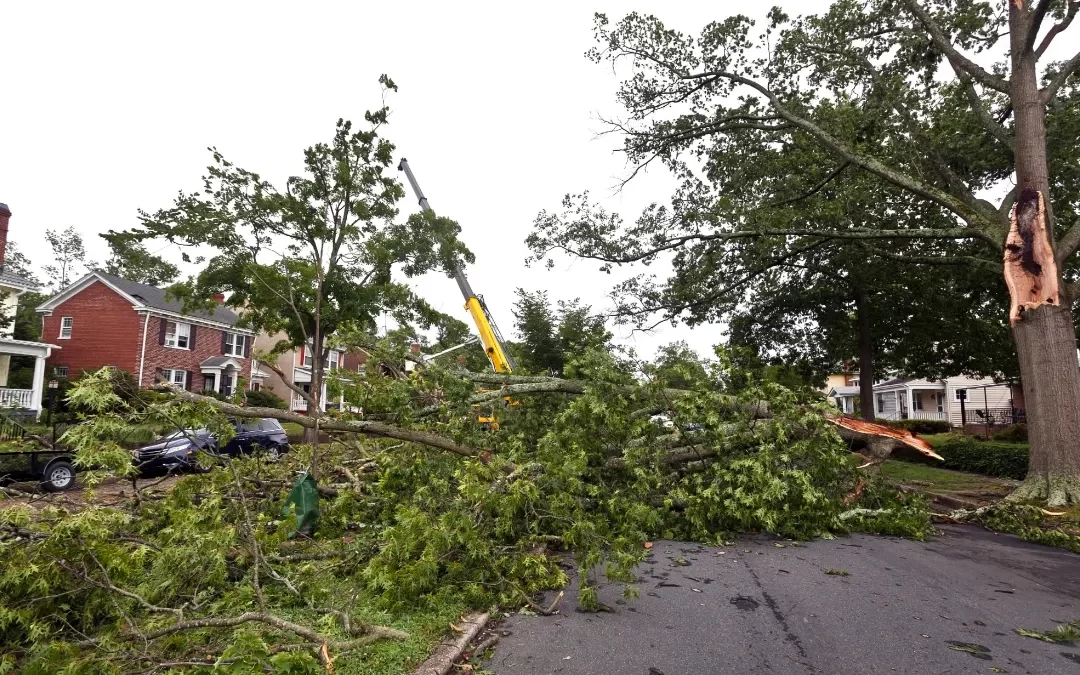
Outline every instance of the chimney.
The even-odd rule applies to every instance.
[[[222,293],[217,293],[212,296],[212,298],[216,303],[220,304],[224,303],[225,299],[225,295]]]
[[[420,353],[421,349],[421,345],[417,343],[413,343],[411,346],[411,352],[415,355]]]
[[[9,221],[11,213],[7,205],[0,202],[0,270],[5,265],[6,259],[5,259],[8,234]]]

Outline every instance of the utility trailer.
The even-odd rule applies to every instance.
[[[46,442],[30,435],[24,427],[6,414],[0,413],[0,442],[18,442],[21,449],[13,450],[0,449],[0,482],[5,483],[27,481],[37,481],[43,490],[50,492],[60,492],[72,488],[75,484],[76,471],[73,464],[73,457],[70,451],[63,448],[48,447]]]

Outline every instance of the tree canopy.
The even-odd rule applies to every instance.
[[[658,18],[633,13],[614,23],[598,14],[592,60],[615,64],[626,73],[617,95],[627,114],[608,123],[625,138],[623,150],[637,171],[654,163],[664,163],[681,181],[669,205],[653,205],[630,224],[590,203],[587,195],[569,196],[560,212],[540,213],[528,242],[537,261],[557,251],[598,261],[603,267],[668,260],[676,271],[666,280],[642,273],[615,289],[623,315],[696,320],[727,309],[723,297],[744,287],[745,280],[724,278],[722,261],[732,250],[760,243],[780,257],[835,242],[864,244],[868,265],[881,258],[919,268],[952,263],[995,270],[1009,286],[1009,314],[1032,432],[1032,470],[1022,495],[1061,503],[1080,500],[1080,439],[1080,414],[1062,402],[1080,393],[1071,302],[1076,249],[1080,243],[1080,204],[1075,137],[1078,54],[1059,64],[1043,58],[1077,13],[1076,0],[962,3],[883,0],[858,5],[840,0],[818,15],[792,17],[775,7],[761,26],[742,14],[715,21],[694,37],[668,27]],[[842,176],[861,182],[874,207],[869,213],[841,208],[829,218],[815,219],[792,205],[821,191]]]

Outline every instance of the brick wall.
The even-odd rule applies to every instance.
[[[132,309],[131,303],[100,282],[95,282],[57,307],[50,316],[44,316],[42,341],[60,346],[60,350],[54,352],[49,360],[50,374],[53,366],[67,366],[69,378],[73,378],[87,370],[94,370],[109,365],[137,374],[139,353],[142,331],[142,317]],[[59,339],[61,320],[65,315],[74,318],[71,339]]]
[[[177,369],[190,371],[189,388],[193,391],[201,391],[204,387],[204,379],[199,366],[205,359],[216,356],[223,356],[222,345],[223,331],[212,327],[191,323],[195,333],[195,341],[191,349],[182,349],[167,347],[160,344],[161,323],[170,320],[152,315],[148,330],[143,379],[141,385],[147,388],[154,383],[158,369]],[[250,377],[250,360],[244,357],[232,356],[242,366],[238,375],[248,381]]]
[[[360,351],[355,350],[344,353],[343,358],[343,363],[342,367],[346,370],[354,373],[358,372],[358,368],[367,361],[367,353]]]

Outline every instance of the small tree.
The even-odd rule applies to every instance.
[[[49,278],[52,291],[58,291],[67,287],[86,266],[86,253],[81,235],[73,226],[69,226],[61,232],[50,230],[46,230],[46,239],[51,248],[53,264],[43,266],[43,270]]]
[[[397,323],[428,326],[441,316],[397,278],[415,276],[435,269],[453,270],[460,259],[473,260],[470,252],[456,239],[459,228],[454,221],[428,213],[412,215],[406,223],[393,223],[404,189],[389,172],[394,146],[378,134],[390,111],[385,106],[364,116],[369,128],[357,132],[349,121],[338,120],[332,142],[315,144],[304,152],[304,174],[289,178],[282,192],[256,173],[237,167],[215,149],[202,192],[180,195],[172,208],[141,214],[142,228],[126,235],[136,241],[158,237],[185,247],[185,252],[200,245],[213,249],[205,268],[194,277],[170,290],[188,304],[212,307],[214,293],[228,293],[226,303],[242,312],[244,325],[273,333],[284,332],[287,337],[259,362],[274,370],[276,355],[296,347],[311,351],[311,391],[288,385],[307,402],[309,415],[321,417],[328,339],[344,324],[373,332],[382,313],[389,313]],[[387,89],[397,88],[385,75],[380,80]],[[311,429],[307,440],[317,442],[317,430]]]

